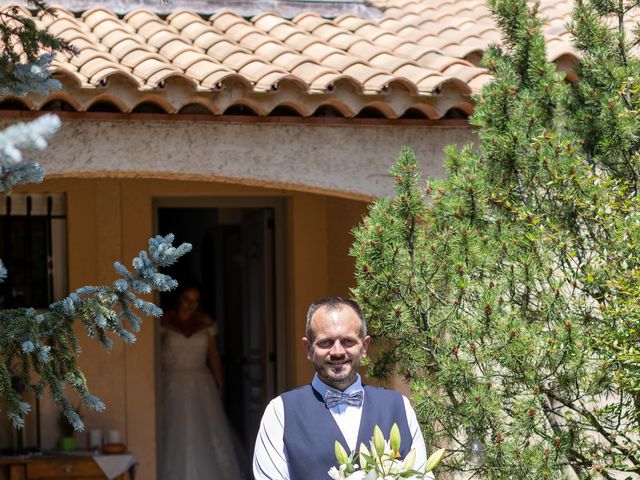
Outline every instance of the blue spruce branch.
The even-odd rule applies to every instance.
[[[170,266],[192,249],[188,243],[173,247],[174,235],[152,237],[149,241],[149,250],[140,252],[133,260],[131,269],[116,261],[115,268],[120,277],[110,286],[88,286],[80,288],[65,298],[50,305],[48,310],[39,313],[33,307],[0,311],[0,397],[6,401],[6,414],[16,428],[24,427],[24,416],[30,409],[30,405],[21,399],[22,392],[32,390],[41,395],[48,389],[55,402],[75,429],[82,430],[84,425],[77,411],[65,395],[65,387],[69,386],[78,393],[87,407],[100,411],[106,407],[101,400],[89,392],[84,375],[76,363],[80,350],[73,328],[74,321],[80,321],[90,337],[95,338],[108,349],[112,346],[111,334],[118,336],[126,343],[134,343],[141,324],[141,318],[137,312],[154,317],[162,316],[162,310],[154,304],[139,297],[156,291],[165,292],[176,287],[178,283],[169,276],[161,273],[158,269]],[[0,133],[0,193],[11,192],[12,186],[43,181],[44,171],[39,164],[23,157],[24,150],[44,150],[49,139],[60,127],[60,119],[54,115],[44,115],[31,122],[12,125]],[[7,272],[0,260],[0,282],[6,278]],[[31,73],[38,74],[38,70],[32,68]]]
[[[0,396],[8,400],[7,415],[16,427],[20,428],[23,424],[22,416],[28,405],[21,401],[19,393],[10,380],[19,375],[26,390],[34,389],[38,394],[47,389],[75,429],[82,430],[84,426],[80,417],[64,394],[64,386],[68,385],[79,394],[86,406],[99,411],[104,409],[104,404],[88,390],[85,377],[77,365],[76,359],[80,352],[72,326],[76,319],[82,323],[90,337],[98,339],[105,347],[110,348],[112,344],[109,334],[116,334],[126,343],[135,343],[135,334],[140,328],[141,319],[137,312],[154,317],[162,316],[162,309],[137,295],[155,292],[165,292],[177,286],[177,281],[158,271],[160,267],[171,265],[191,249],[191,245],[186,243],[174,248],[173,244],[174,235],[157,236],[149,240],[149,252],[143,250],[133,259],[131,271],[119,262],[115,264],[116,271],[122,276],[110,286],[89,286],[80,288],[65,298],[52,304],[46,312],[39,312],[32,308],[7,310],[0,313],[0,354],[4,360],[0,367]],[[31,377],[32,372],[38,374],[39,380],[34,383]]]

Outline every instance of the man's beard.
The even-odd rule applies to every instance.
[[[334,367],[324,362],[319,366],[322,368],[316,368],[319,378],[326,384],[331,386],[348,387],[354,382],[357,375],[357,371],[359,364],[359,362],[352,360],[342,365],[341,372],[336,372]]]

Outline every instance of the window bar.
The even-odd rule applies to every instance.
[[[12,206],[11,197],[7,196],[5,200],[6,206],[6,220],[4,223],[3,239],[4,243],[5,261],[10,257],[12,249],[11,248],[11,223],[12,219],[11,214],[11,208]],[[11,281],[10,279],[11,271],[9,271],[7,279],[0,285],[3,293],[3,308],[9,308],[12,306],[10,302],[10,294],[11,290],[10,285]],[[8,265],[5,263],[5,267],[8,271]]]
[[[33,255],[32,240],[33,242],[32,200],[32,196],[26,196],[26,214],[25,223],[26,237],[25,241],[26,251],[23,268],[27,275],[27,280],[25,283],[25,289],[27,290],[24,301],[29,305],[33,304],[33,273],[32,269]]]
[[[47,273],[48,277],[48,286],[47,305],[51,304],[54,299],[54,279],[53,250],[52,227],[52,222],[53,200],[51,196],[47,196],[47,211],[46,209],[47,220],[45,228],[46,242]]]

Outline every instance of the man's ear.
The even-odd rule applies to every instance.
[[[364,337],[363,344],[363,352],[362,357],[366,357],[367,353],[371,339],[372,338],[368,335]]]
[[[302,337],[302,340],[301,338],[302,343],[307,355],[307,357],[310,361],[311,357],[311,350],[312,344],[308,339],[307,337]]]

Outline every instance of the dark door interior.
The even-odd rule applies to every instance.
[[[193,250],[167,272],[179,280],[196,281],[201,287],[201,308],[216,320],[220,334],[220,348],[225,376],[224,404],[230,423],[248,457],[251,453],[263,410],[275,391],[275,332],[274,297],[275,293],[274,268],[274,211],[270,208],[176,208],[160,207],[158,211],[158,230],[159,234],[175,233],[177,243],[188,242],[193,244]],[[169,309],[175,300],[170,293],[161,298],[162,308]]]

